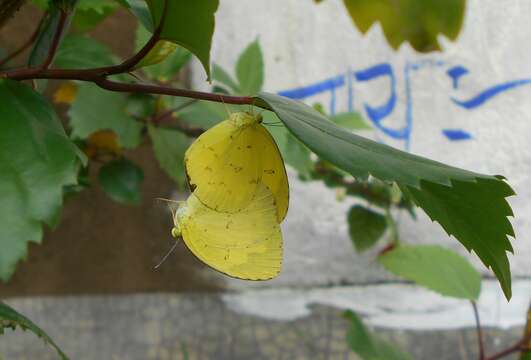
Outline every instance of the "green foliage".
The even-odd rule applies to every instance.
[[[353,351],[363,360],[407,360],[412,358],[410,356],[379,337],[371,333],[357,315],[351,311],[345,311],[344,316],[350,323],[350,324],[347,334],[347,343],[352,351]]]
[[[54,36],[60,20],[61,14],[60,10],[56,7],[52,7],[48,12],[40,28],[39,33],[33,45],[32,51],[31,51],[28,63],[31,66],[38,66],[42,64],[48,56],[50,47],[52,46]]]
[[[452,0],[443,2],[435,0],[401,0],[397,2],[388,0],[344,0],[345,5],[359,30],[364,34],[376,22],[380,22],[387,40],[392,47],[396,49],[405,41],[409,42],[417,51],[427,52],[441,49],[437,39],[438,34],[444,34],[452,40],[455,40],[461,28],[463,20],[465,7],[465,0]]]
[[[153,126],[149,126],[148,129],[150,137],[153,143],[153,148],[157,159],[161,167],[178,185],[182,190],[184,188],[186,180],[183,160],[185,151],[190,144],[190,140],[185,135],[178,131],[169,129],[159,128]]]
[[[361,252],[370,248],[383,236],[387,227],[387,221],[385,216],[379,213],[360,205],[356,205],[351,208],[347,216],[349,228],[349,233],[355,247],[358,252]]]
[[[340,113],[336,115],[330,116],[330,120],[343,128],[356,131],[370,130],[374,128],[362,117],[360,113],[356,112],[343,112],[345,113]]]
[[[79,0],[74,17],[72,21],[73,25],[76,30],[84,32],[92,29],[100,23],[111,14],[115,11],[118,5],[116,2],[107,0]]]
[[[217,10],[219,4],[219,0],[202,0],[200,1],[168,1],[168,8],[166,20],[163,27],[161,35],[162,39],[171,41],[186,48],[196,56],[204,66],[208,79],[210,79],[210,51],[215,21],[214,15]],[[153,23],[158,24],[164,8],[164,0],[146,0],[152,15]]]
[[[231,92],[236,93],[240,93],[241,92],[240,87],[225,70],[218,65],[214,64],[212,70],[212,79],[222,84],[227,87],[230,91]]]
[[[267,127],[269,131],[272,135],[282,155],[284,162],[294,168],[298,173],[300,178],[304,180],[310,180],[314,168],[314,164],[311,158],[311,153],[309,149],[301,143],[283,126],[273,126]],[[278,122],[278,118],[270,113],[264,113],[264,123],[274,123]]]
[[[378,260],[386,269],[394,274],[407,280],[413,281],[417,284],[437,292],[445,296],[473,300],[477,300],[479,296],[481,288],[481,276],[478,271],[474,269],[467,260],[454,252],[439,246],[433,245],[400,245],[378,257]]]
[[[414,49],[423,53],[441,49],[437,39],[438,34],[443,34],[452,40],[456,39],[462,26],[466,0],[344,0],[345,5],[354,23],[362,33],[366,33],[375,22],[380,22],[384,33],[389,44],[396,50],[404,42],[409,42]]]
[[[140,187],[144,178],[142,169],[126,158],[120,158],[107,163],[100,169],[98,178],[102,188],[109,197],[115,201],[127,204],[139,204],[141,201],[141,194]]]
[[[236,65],[236,74],[240,85],[239,86],[240,93],[246,95],[256,95],[262,88],[264,80],[264,68],[262,52],[259,42],[257,40],[248,45],[239,58]]]
[[[175,49],[169,53],[163,53],[163,49],[155,47],[150,53],[136,68],[142,68],[143,72],[152,79],[163,82],[167,82],[171,80],[191,58],[191,53],[182,47],[176,45]],[[136,49],[140,50],[149,40],[151,33],[141,26],[138,26],[136,34]],[[153,60],[150,62],[145,60],[151,55]],[[153,54],[158,52],[158,54]]]
[[[47,333],[22,314],[18,313],[15,309],[0,301],[0,335],[4,334],[5,329],[10,329],[14,331],[18,327],[24,331],[29,330],[40,338],[44,340],[45,343],[50,345],[55,348],[61,360],[68,360],[68,358],[59,347],[58,347]]]
[[[237,81],[234,80],[230,74],[218,65],[214,64],[212,76],[215,81],[222,85],[226,92],[241,95],[255,95],[262,90],[264,79],[264,68],[263,55],[259,41],[255,40],[248,45],[239,56],[236,63],[235,70]]]
[[[127,9],[134,15],[137,17],[140,22],[148,31],[153,32],[154,28],[153,22],[150,11],[145,0],[116,0],[118,3]]]
[[[486,266],[492,268],[498,279],[507,298],[511,298],[511,285],[510,270],[506,252],[512,250],[511,244],[506,235],[514,236],[513,229],[507,217],[513,215],[505,198],[515,193],[501,177],[483,175],[456,168],[395,149],[389,146],[366,139],[338,127],[314,109],[301,103],[272,94],[261,93],[257,99],[274,111],[292,133],[319,156],[351,174],[356,178],[365,179],[370,175],[387,182],[396,182],[400,189],[429,215],[432,220],[439,222],[448,233],[455,236],[467,249],[475,251]],[[483,209],[476,211],[470,209]]]
[[[29,241],[40,242],[42,237],[42,222],[53,228],[56,224],[61,214],[63,189],[65,185],[75,184],[81,155],[76,147],[67,137],[53,109],[43,97],[27,86],[11,80],[0,80],[0,145],[0,192],[2,196],[0,203],[0,273],[0,279],[7,281],[14,271],[18,260],[25,258]]]
[[[105,45],[91,37],[84,35],[76,35],[72,34],[64,38],[59,49],[58,49],[54,63],[56,67],[66,69],[87,69],[112,65],[114,63],[112,53]]]
[[[141,137],[142,124],[134,119],[131,115],[127,113],[129,97],[125,94],[109,92],[102,89],[92,84],[80,84],[78,90],[77,96],[68,113],[72,130],[72,137],[84,139],[93,133],[99,130],[109,129],[116,133],[120,146],[127,148],[134,148],[140,143]]]

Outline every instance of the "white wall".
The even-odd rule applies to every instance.
[[[335,89],[335,110],[331,108],[333,92],[329,91],[304,99],[309,103],[320,101],[336,112],[346,111],[351,107],[367,116],[363,105],[379,106],[387,102],[391,93],[391,82],[388,75],[368,81],[359,81],[354,74],[380,64],[388,64],[396,79],[396,103],[381,125],[393,129],[402,129],[408,125],[407,111],[411,112],[410,120],[411,130],[407,138],[395,139],[379,129],[366,135],[402,149],[458,166],[485,173],[506,175],[519,196],[510,200],[516,215],[515,224],[517,239],[513,244],[517,255],[510,257],[514,277],[529,277],[531,273],[531,247],[529,231],[531,226],[531,172],[531,147],[527,141],[531,131],[531,88],[525,84],[492,97],[479,106],[469,109],[456,105],[452,100],[468,100],[494,86],[517,80],[531,81],[531,48],[527,46],[531,31],[531,2],[526,0],[503,2],[492,0],[469,0],[464,28],[456,44],[441,38],[445,52],[423,55],[415,52],[405,44],[396,53],[387,45],[379,26],[374,26],[365,37],[356,30],[339,0],[329,0],[317,6],[313,1],[289,0],[247,1],[223,0],[218,14],[212,56],[213,61],[228,69],[233,69],[238,53],[258,36],[265,53],[266,76],[265,91],[276,92],[307,86],[332,78],[341,77],[345,84]],[[355,284],[376,282],[392,279],[374,263],[374,252],[361,256],[355,254],[347,234],[346,211],[352,205],[351,200],[342,203],[336,202],[334,193],[318,183],[301,183],[292,176],[290,180],[291,192],[290,212],[283,228],[286,250],[284,270],[279,278],[257,286],[324,285],[346,282]],[[405,213],[400,220],[400,232],[404,241],[416,243],[440,243],[465,253],[464,248],[419,211],[419,219],[414,223]],[[459,66],[468,70],[455,89],[447,70]],[[194,87],[207,88],[204,71],[195,63],[194,68]],[[443,130],[457,130],[469,134],[470,139],[455,141],[444,135]],[[491,275],[475,257],[470,257],[486,275]],[[256,285],[233,281],[236,287]],[[407,90],[408,83],[411,89],[409,104]]]

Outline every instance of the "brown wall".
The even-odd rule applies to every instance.
[[[177,249],[157,271],[152,268],[165,254],[174,242],[170,235],[171,219],[165,205],[155,201],[155,197],[169,197],[174,187],[173,183],[159,167],[149,144],[145,144],[127,155],[144,169],[145,177],[143,188],[143,204],[137,207],[117,204],[105,196],[97,184],[97,170],[92,168],[91,175],[94,187],[68,200],[65,206],[61,225],[54,231],[46,231],[42,245],[30,244],[28,260],[20,264],[14,276],[8,284],[0,284],[0,297],[18,295],[116,293],[155,291],[213,290],[221,286],[212,282],[212,273],[204,270],[202,266],[181,243]],[[104,22],[92,33],[95,37],[106,43],[121,57],[125,57],[133,51],[135,20],[127,12],[119,11]],[[0,31],[0,47],[9,50],[24,42],[37,25],[40,13],[33,5],[26,5],[9,24]],[[49,94],[58,84],[51,82]],[[58,108],[59,113],[64,113],[65,108]],[[21,55],[19,62],[25,60]]]

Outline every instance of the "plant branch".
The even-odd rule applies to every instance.
[[[66,20],[67,16],[66,12],[62,12],[58,28],[54,36],[53,42],[46,60],[41,66],[34,68],[24,68],[5,71],[0,71],[0,78],[5,78],[15,80],[53,79],[68,80],[76,80],[94,83],[104,89],[117,92],[136,93],[153,94],[184,97],[199,100],[204,100],[228,104],[241,105],[255,105],[255,101],[254,97],[224,95],[212,93],[182,89],[150,84],[136,83],[124,83],[108,80],[106,76],[129,72],[143,59],[156,44],[160,37],[167,10],[167,0],[165,0],[164,11],[159,25],[151,38],[141,50],[129,59],[118,65],[88,69],[50,69],[48,68],[52,61],[60,41]]]
[[[527,336],[513,345],[506,349],[501,351],[498,353],[493,355],[493,356],[485,358],[485,360],[497,360],[505,357],[516,352],[523,351],[526,347],[527,342],[531,340],[531,336]]]
[[[163,10],[159,24],[152,35],[148,42],[133,56],[120,64],[115,66],[109,67],[105,75],[110,75],[124,73],[131,71],[137,65],[142,61],[156,45],[160,39],[160,37],[167,15],[167,10],[168,0],[164,0]]]
[[[471,300],[471,304],[473,308],[475,318],[477,334],[478,339],[479,355],[479,360],[485,360],[485,351],[484,344],[483,333],[481,325],[479,313],[478,309],[477,304],[474,300]]]
[[[22,53],[34,43],[37,38],[39,33],[45,17],[46,17],[46,12],[43,17],[41,19],[37,27],[31,37],[26,40],[18,49],[11,53],[7,55],[4,59],[0,60],[0,67],[4,66],[6,64],[10,61],[15,58]]]
[[[135,83],[133,84],[123,83],[107,80],[104,76],[96,79],[95,83],[101,87],[108,90],[118,92],[137,93],[154,94],[175,96],[191,98],[191,99],[204,100],[222,103],[241,105],[255,105],[254,97],[240,96],[232,96],[213,93],[189,90],[156,85]]]
[[[38,67],[41,69],[48,69],[52,63],[62,38],[68,16],[67,12],[61,9],[60,12],[60,16],[58,24],[50,47],[46,58],[43,63]]]

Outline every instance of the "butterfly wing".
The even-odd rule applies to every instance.
[[[269,132],[260,124],[256,124],[258,135],[255,141],[257,144],[261,144],[262,170],[261,180],[271,191],[275,198],[277,210],[278,221],[282,222],[286,216],[288,210],[289,198],[289,186],[285,166],[281,154],[275,141]]]
[[[284,163],[279,150],[273,138],[265,128],[259,123],[246,126],[236,126],[233,122],[226,120],[201,135],[185,153],[185,165],[191,189],[205,205],[215,210],[232,213],[242,210],[254,197],[260,182],[264,183],[274,193],[277,209],[277,217],[280,223],[287,214],[289,199],[289,186]]]
[[[206,207],[193,193],[187,201],[187,211],[178,219],[184,241],[190,250],[202,261],[213,268],[232,277],[250,280],[266,280],[276,277],[280,271],[282,259],[282,240],[281,231],[277,221],[277,212],[273,195],[267,187],[260,183],[255,198],[245,208],[236,213],[222,213]]]
[[[225,120],[201,135],[190,147],[185,154],[185,166],[190,188],[203,204],[215,210],[233,213],[241,210],[247,206],[255,194],[257,186],[260,181],[261,169],[260,157],[256,157],[253,141],[255,140],[257,131],[255,126],[237,126],[229,120]]]

